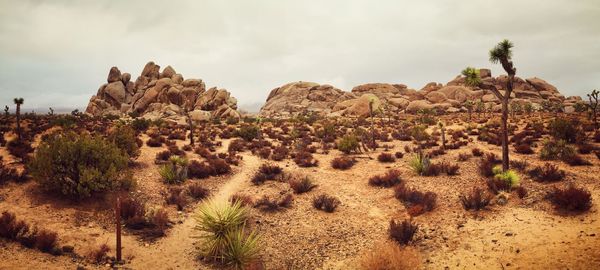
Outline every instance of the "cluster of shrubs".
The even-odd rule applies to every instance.
[[[437,195],[433,192],[422,192],[413,188],[411,188],[403,184],[399,184],[394,189],[394,196],[400,201],[404,203],[408,211],[409,215],[413,216],[417,216],[427,212],[431,211],[435,208],[437,199]]]
[[[188,173],[189,177],[194,178],[202,179],[207,178],[211,176],[218,176],[227,174],[231,172],[231,166],[224,160],[220,158],[210,158],[203,162],[197,161],[198,160],[193,160],[189,163],[188,168]]]
[[[178,210],[181,211],[189,204],[190,198],[194,200],[201,200],[208,197],[210,193],[210,191],[202,186],[200,183],[192,183],[185,188],[177,186],[169,188],[166,197],[166,203],[172,205],[176,205]]]
[[[251,182],[256,185],[260,185],[269,180],[276,180],[277,176],[282,176],[283,172],[282,168],[276,165],[270,164],[265,163],[260,166],[259,169],[252,178]]]
[[[313,183],[313,181],[307,176],[303,176],[305,177],[297,177],[293,178],[290,180],[288,182],[294,193],[299,194],[305,193],[310,191],[316,187],[317,187],[317,185]]]
[[[568,145],[565,140],[546,140],[543,144],[540,154],[540,158],[543,160],[561,160],[568,164],[572,166],[580,166],[584,165],[587,166],[592,164],[589,161],[585,160],[579,155],[576,152],[575,147]]]
[[[405,220],[401,222],[392,219],[390,222],[388,231],[390,239],[394,241],[400,245],[406,245],[413,241],[414,236],[418,229],[418,225],[412,222],[412,220]]]
[[[18,242],[25,247],[30,248],[35,248],[43,252],[55,255],[60,255],[64,252],[58,247],[58,238],[57,233],[44,229],[39,229],[32,226],[23,220],[18,220],[15,214],[5,211],[0,217],[0,237],[9,240]]]
[[[577,212],[582,212],[586,211],[590,209],[592,204],[592,200],[591,193],[587,190],[583,188],[579,188],[573,185],[569,185],[569,186],[563,189],[555,188],[548,196],[548,197],[552,203],[557,209],[562,210]]]
[[[331,164],[332,168],[342,170],[346,170],[351,168],[356,162],[356,160],[350,157],[344,156],[340,157],[337,157],[333,159],[332,158]]]
[[[318,160],[316,160],[310,152],[306,151],[299,151],[294,154],[294,161],[298,166],[303,167],[314,167],[318,166]]]
[[[464,195],[460,195],[459,199],[460,199],[462,205],[465,210],[473,210],[478,211],[484,209],[488,206],[491,201],[492,197],[480,188],[475,187],[469,194]]]
[[[341,203],[339,199],[335,197],[326,194],[322,194],[313,198],[313,205],[316,209],[330,213],[334,212],[335,210],[340,204]]]
[[[543,167],[538,166],[528,171],[529,176],[535,180],[539,182],[554,182],[563,180],[566,175],[565,171],[558,168],[558,166],[549,163],[545,163]]]
[[[388,172],[383,175],[378,175],[374,176],[369,179],[369,185],[375,186],[386,187],[392,187],[401,183],[402,181],[401,177],[400,176],[400,171],[396,170],[389,170]]]
[[[268,211],[270,212],[282,210],[282,209],[291,207],[293,200],[293,196],[290,194],[286,194],[277,198],[272,198],[267,195],[264,196],[258,200],[254,202],[254,208],[258,208],[264,211]]]

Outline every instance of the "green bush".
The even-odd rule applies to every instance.
[[[125,125],[119,125],[109,132],[108,136],[108,140],[113,143],[122,150],[125,151],[130,158],[137,158],[140,154],[139,146],[136,141],[137,137],[135,130],[131,126]]]
[[[427,127],[422,125],[416,125],[412,128],[411,133],[411,135],[415,140],[420,141],[424,141],[429,139],[430,137],[426,130]]]
[[[133,183],[128,167],[128,156],[114,144],[100,137],[94,137],[70,133],[55,134],[41,143],[29,165],[31,174],[42,187],[50,191],[55,191],[67,196],[74,196],[79,198],[88,197],[97,192],[102,192],[119,188],[126,188],[131,187]]]
[[[576,151],[574,147],[569,145],[563,140],[547,140],[543,142],[543,146],[540,152],[540,158],[543,160],[556,160],[558,159],[563,160],[567,160],[571,158],[576,155]]]
[[[163,179],[163,181],[169,184],[178,184],[184,182],[188,177],[188,160],[184,158],[177,156],[171,156],[168,163],[160,167],[159,173]]]
[[[582,131],[581,126],[577,120],[573,119],[573,120],[557,118],[549,123],[548,128],[550,134],[557,140],[563,140],[569,143],[576,143],[582,135]]]
[[[131,123],[131,127],[137,131],[140,132],[142,132],[148,129],[152,123],[152,121],[147,119],[141,118],[135,118]]]
[[[354,152],[357,152],[359,149],[359,142],[358,138],[354,135],[346,135],[337,141],[337,149],[347,154]]]
[[[504,181],[510,189],[519,186],[520,182],[520,178],[516,172],[512,170],[502,171],[502,167],[498,165],[493,168],[494,178]]]
[[[245,125],[241,127],[236,131],[236,136],[237,136],[247,141],[251,141],[254,139],[258,138],[260,132],[260,128],[258,126],[254,125]]]

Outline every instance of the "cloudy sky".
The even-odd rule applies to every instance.
[[[52,1],[0,0],[0,107],[12,103],[12,97],[25,97],[25,109],[70,108],[85,108],[89,99],[105,81],[111,66],[118,66],[122,72],[130,72],[134,78],[139,75],[145,63],[151,60],[164,67],[170,65],[185,78],[202,78],[209,87],[226,88],[237,97],[242,108],[263,103],[270,90],[291,81],[310,81],[329,84],[348,91],[355,85],[371,82],[403,83],[417,90],[430,81],[447,83],[466,66],[491,67],[494,75],[501,73],[501,66],[488,63],[488,50],[505,37],[515,42],[514,59],[518,76],[526,78],[536,76],[544,79],[558,87],[564,95],[584,95],[592,89],[600,87],[600,0],[501,0],[374,1],[332,0],[305,0],[123,1],[106,0],[84,1]]]

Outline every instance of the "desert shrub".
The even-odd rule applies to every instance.
[[[494,176],[493,168],[498,164],[502,163],[501,162],[497,157],[496,155],[492,153],[488,153],[488,154],[481,158],[479,165],[479,170],[482,176],[489,177]]]
[[[503,191],[509,192],[511,191],[511,187],[509,182],[503,180],[498,178],[491,178],[486,180],[486,183],[490,191],[494,193],[494,194],[498,194]]]
[[[526,154],[533,154],[534,152],[530,145],[528,144],[520,144],[516,146],[515,145],[515,150],[517,153]]]
[[[395,157],[389,153],[381,153],[377,158],[379,162],[387,163],[391,163],[395,161]]]
[[[419,269],[420,263],[420,259],[418,253],[411,249],[404,248],[392,243],[385,243],[385,244],[376,246],[373,250],[360,257],[359,266],[359,270],[383,270],[406,269]]]
[[[207,178],[212,175],[216,174],[216,170],[206,163],[197,161],[198,160],[193,160],[189,163],[188,168],[188,176],[192,178],[196,178],[201,179]]]
[[[518,197],[522,199],[527,196],[528,192],[526,188],[522,186],[520,186],[515,189],[517,193]]]
[[[416,125],[412,127],[411,132],[411,136],[417,141],[425,141],[429,139],[430,139],[431,136],[426,132],[427,127],[423,125]]]
[[[188,192],[192,198],[196,199],[197,200],[206,198],[209,196],[210,192],[209,190],[203,187],[202,186],[200,183],[192,183],[192,184],[188,186]]]
[[[437,195],[433,192],[422,192],[402,184],[403,185],[397,185],[394,189],[394,194],[397,199],[404,203],[409,212],[412,216],[416,216],[428,211],[432,211],[435,207],[437,199]]]
[[[183,146],[182,149],[184,151],[189,152],[193,150],[193,149],[192,145],[187,144]]]
[[[88,255],[91,261],[97,264],[100,264],[104,262],[108,259],[107,256],[108,252],[110,252],[110,247],[106,244],[102,244],[97,248],[91,251]]]
[[[33,148],[31,147],[31,143],[25,140],[26,139],[20,140],[16,139],[9,141],[6,145],[6,147],[10,154],[26,162],[27,161],[29,160],[29,154],[33,152]]]
[[[275,180],[277,176],[281,175],[283,171],[281,167],[278,166],[273,164],[269,164],[265,163],[266,164],[262,164],[259,168],[259,171],[255,174],[251,180],[252,184],[259,185],[263,183],[268,180]]]
[[[524,171],[526,170],[528,166],[528,162],[525,160],[510,160],[510,167],[513,168],[514,168],[520,171]]]
[[[131,123],[131,127],[137,131],[140,132],[146,131],[150,126],[152,121],[148,119],[140,118],[135,118]]]
[[[483,156],[484,153],[478,148],[473,148],[472,151],[473,156],[474,156],[478,157]]]
[[[251,141],[259,137],[260,132],[260,128],[258,126],[254,125],[244,125],[237,129],[236,132],[236,136],[241,138],[245,140],[246,141]]]
[[[324,194],[322,194],[318,196],[313,198],[313,207],[319,210],[321,210],[330,213],[334,212],[341,202],[335,197]]]
[[[442,172],[446,173],[448,175],[457,175],[460,167],[459,166],[458,164],[453,164],[444,162],[440,164],[440,168]]]
[[[236,139],[231,141],[228,147],[228,152],[240,152],[245,150],[246,146],[246,142],[244,140],[238,139]]]
[[[167,204],[172,205],[176,205],[178,211],[182,211],[189,203],[188,199],[185,195],[182,188],[178,187],[169,187],[166,199]]]
[[[293,179],[288,182],[294,193],[299,194],[305,193],[308,192],[316,187],[317,185],[313,183],[313,181],[307,176],[303,176],[305,177],[295,178]]]
[[[20,178],[20,176],[15,168],[10,168],[4,164],[2,155],[1,157],[0,155],[0,185],[7,182],[11,180],[15,180],[19,178]]]
[[[48,141],[41,143],[29,165],[30,172],[43,188],[60,193],[66,196],[72,196],[80,198],[88,197],[97,192],[102,192],[121,187],[128,188],[132,186],[131,175],[128,170],[129,157],[113,144],[99,137],[93,137],[71,133],[67,133],[51,137]]]
[[[401,183],[403,181],[402,180],[400,176],[400,171],[396,170],[390,170],[383,175],[378,175],[374,176],[369,179],[369,185],[375,186],[386,187],[391,187]]]
[[[554,160],[558,159],[562,160],[566,160],[570,158],[575,155],[576,155],[574,147],[569,145],[563,140],[547,140],[543,142],[543,146],[540,152],[540,158],[543,160]]]
[[[491,196],[489,195],[483,190],[479,188],[474,188],[470,194],[464,195],[460,195],[459,199],[460,199],[462,205],[465,210],[473,210],[478,211],[483,209],[487,207],[491,200]]]
[[[399,159],[403,158],[404,154],[403,153],[398,151],[399,152],[395,152],[394,157],[395,155],[395,158]]]
[[[161,139],[161,137],[151,137],[146,141],[146,145],[150,147],[161,147],[163,143]]]
[[[188,177],[188,160],[184,158],[181,158],[177,156],[172,156],[167,164],[160,167],[159,172],[164,182],[168,184],[176,184],[184,182]]]
[[[169,160],[172,155],[172,153],[168,150],[158,152],[155,156],[155,163],[160,164],[158,163],[163,163]]]
[[[231,172],[231,167],[225,160],[218,158],[212,158],[207,160],[208,165],[213,168],[215,172],[215,176],[227,174]]]
[[[287,147],[283,146],[277,146],[273,151],[271,158],[272,159],[276,161],[280,161],[286,158],[287,158],[288,154],[289,154],[289,150]]]
[[[181,156],[185,156],[185,152],[178,147],[174,142],[173,144],[169,145],[167,149],[174,155]]]
[[[42,229],[37,233],[35,247],[39,250],[43,252],[49,253],[56,252],[57,249],[58,251],[58,236],[56,232],[53,232],[48,230]]]
[[[262,147],[256,152],[258,156],[264,159],[268,159],[270,157],[271,153],[271,148],[267,147]]]
[[[126,225],[128,224],[130,219],[136,219],[143,218],[145,214],[145,209],[143,203],[139,200],[135,198],[131,197],[127,197],[120,200],[120,214],[122,219],[126,221]]]
[[[459,153],[458,158],[459,161],[466,161],[470,159],[471,158],[471,154],[467,153]]]
[[[566,173],[558,168],[558,166],[549,163],[545,163],[543,167],[537,166],[528,172],[529,176],[535,180],[539,182],[555,182],[564,179]]]
[[[388,231],[391,239],[401,245],[407,245],[413,240],[414,236],[418,229],[418,225],[414,223],[410,220],[406,220],[399,222],[391,219]]]
[[[548,128],[550,135],[554,137],[557,140],[563,140],[569,143],[575,143],[581,135],[582,131],[578,122],[579,121],[559,118],[556,118],[549,123]]]
[[[592,200],[590,192],[583,188],[579,188],[571,185],[564,189],[560,189],[556,188],[549,194],[549,198],[555,207],[558,209],[576,212],[581,212],[589,210],[591,208]]]
[[[16,240],[18,235],[19,235],[26,225],[24,221],[17,221],[16,216],[10,212],[4,211],[0,219],[0,237],[12,240]]]
[[[242,269],[249,264],[257,259],[258,253],[260,246],[258,245],[259,237],[256,233],[245,234],[243,228],[248,217],[248,210],[238,201],[231,203],[222,203],[212,200],[208,200],[201,205],[198,209],[195,217],[198,224],[195,228],[202,233],[201,237],[201,255],[208,260],[221,263],[233,268]]]
[[[293,197],[291,194],[287,194],[280,198],[275,198],[271,199],[269,196],[265,195],[254,203],[254,207],[266,211],[272,211],[270,212],[281,210],[284,208],[288,208],[290,207],[292,202],[293,202]]]
[[[140,153],[139,147],[137,143],[137,135],[134,129],[127,125],[120,125],[110,131],[107,137],[108,141],[114,143],[117,147],[126,152],[129,157],[134,159],[138,157]]]
[[[493,171],[495,179],[504,181],[507,185],[509,189],[507,190],[510,190],[515,187],[519,186],[520,180],[520,178],[516,172],[512,170],[502,171],[501,165],[500,167],[499,165],[494,167]]]
[[[303,167],[316,167],[318,164],[318,160],[315,159],[310,152],[304,151],[300,151],[295,154],[294,161],[298,166]]]
[[[238,192],[238,193],[233,194],[229,199],[229,202],[233,203],[231,204],[238,202],[242,205],[240,206],[252,206],[254,205],[254,201],[252,197],[248,195],[244,194]]]
[[[356,161],[353,158],[349,157],[341,156],[343,157],[338,157],[333,159],[331,162],[331,164],[332,168],[342,170],[346,170],[350,168],[354,165]]]
[[[359,139],[354,135],[345,135],[337,141],[337,149],[342,152],[348,154],[359,151]]]
[[[146,236],[151,238],[154,237],[158,237],[166,235],[166,231],[168,228],[170,222],[168,214],[166,210],[161,208],[156,210],[150,211],[147,216],[149,229],[145,232]]]

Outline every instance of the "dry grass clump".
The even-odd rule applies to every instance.
[[[229,198],[229,202],[233,204],[238,203],[239,203],[244,207],[248,206],[250,207],[254,205],[254,200],[251,195],[243,194],[238,192],[234,194]]]
[[[111,250],[109,246],[107,244],[103,244],[89,252],[88,257],[91,261],[97,264],[101,264],[105,262],[108,258],[107,254]]]
[[[314,208],[330,213],[334,212],[335,210],[339,205],[341,203],[340,200],[335,197],[324,194],[322,194],[318,196],[313,198],[313,204]]]
[[[377,246],[372,250],[361,256],[358,265],[360,270],[406,270],[419,269],[420,265],[420,257],[417,251],[411,248],[405,247],[401,247],[393,243],[386,242]]]
[[[482,176],[489,177],[490,177],[494,176],[494,172],[493,170],[495,166],[501,163],[501,162],[494,153],[489,153],[482,157],[479,164],[479,170]]]
[[[303,167],[316,167],[318,164],[318,160],[315,159],[310,152],[306,151],[300,151],[296,153],[295,152],[294,161],[298,166]]]
[[[21,243],[24,246],[28,248],[35,248],[43,252],[61,256],[62,252],[58,247],[58,236],[56,232],[51,231],[44,229],[39,230],[36,228],[32,228],[27,222],[17,219],[15,214],[7,211],[4,211],[0,217],[0,238],[3,238]]]
[[[251,182],[256,185],[258,185],[262,184],[268,180],[274,180],[283,173],[283,169],[277,165],[264,163],[266,164],[261,165],[258,172],[252,177]]]
[[[197,200],[200,200],[206,198],[210,195],[210,191],[202,186],[200,183],[191,183],[187,188],[188,194],[193,198]]]
[[[592,204],[592,200],[590,192],[584,188],[579,188],[573,185],[570,186],[564,189],[555,188],[548,196],[550,200],[557,209],[575,212],[584,212],[590,209]]]
[[[389,170],[386,174],[382,175],[378,175],[374,176],[369,179],[369,185],[375,186],[386,187],[391,187],[401,183],[402,181],[401,177],[400,176],[400,171],[396,170]]]
[[[539,166],[534,167],[533,169],[528,171],[529,176],[535,180],[539,182],[554,182],[563,180],[566,175],[565,171],[558,168],[558,166],[549,163],[545,163],[543,167]]]
[[[485,191],[477,187],[472,190],[470,194],[464,195],[460,195],[459,199],[460,199],[462,205],[465,210],[473,210],[478,211],[486,208],[489,204],[492,198],[491,195],[487,194]]]
[[[391,163],[395,162],[395,158],[392,154],[388,153],[380,153],[377,158],[379,162],[386,163]]]
[[[333,159],[331,162],[331,164],[332,168],[342,170],[346,170],[352,167],[356,162],[353,158],[344,156],[340,157],[338,157]]]
[[[291,205],[293,201],[293,197],[291,194],[287,194],[279,198],[275,198],[271,199],[268,195],[264,195],[261,199],[257,200],[254,204],[254,208],[257,208],[266,211],[272,212],[282,210],[282,209],[291,207]]]
[[[412,220],[405,220],[401,222],[396,221],[392,219],[390,222],[389,228],[388,230],[390,238],[400,245],[407,245],[413,240],[414,236],[418,229],[418,225],[412,222]]]
[[[403,184],[399,184],[394,189],[395,197],[399,200],[404,203],[408,211],[411,216],[417,216],[429,211],[431,211],[435,208],[437,199],[437,195],[433,192],[422,192],[412,188],[408,187]]]
[[[313,183],[313,181],[307,176],[303,176],[305,177],[298,177],[294,178],[289,181],[288,182],[290,186],[294,191],[294,193],[299,194],[305,193],[308,192],[316,187],[317,185]]]

